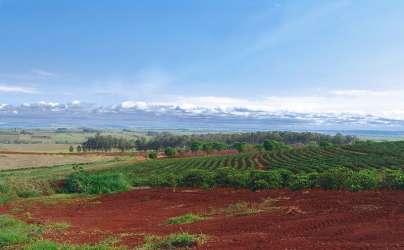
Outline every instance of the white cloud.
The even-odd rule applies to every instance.
[[[51,102],[41,101],[37,103],[42,106],[56,107],[60,105],[58,102]]]
[[[164,101],[156,102],[125,101],[120,106],[124,108],[137,108],[144,109],[151,106],[164,106],[179,107],[185,110],[199,110],[204,109],[226,111],[233,111],[237,109],[244,109],[269,113],[286,112],[325,114],[347,114],[370,115],[394,119],[404,119],[404,90],[372,91],[374,90],[337,90],[330,91],[322,95],[294,96],[271,96],[264,98],[252,100],[252,99],[237,98],[218,96],[203,96],[189,97],[179,96],[170,98]]]
[[[35,75],[41,77],[50,78],[55,77],[58,75],[56,74],[45,70],[37,69],[33,69],[31,72]]]
[[[12,85],[4,85],[0,84],[0,94],[1,92],[6,93],[18,93],[29,94],[33,94],[38,93],[38,91],[31,87],[20,86]]]

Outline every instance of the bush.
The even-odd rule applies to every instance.
[[[175,148],[171,147],[167,147],[164,151],[164,152],[166,156],[172,158],[170,157],[175,157],[176,153],[177,155],[177,150]]]
[[[320,188],[327,189],[341,189],[347,186],[347,182],[351,177],[353,173],[353,171],[349,169],[341,167],[337,167],[339,168],[332,168],[325,171],[319,174],[317,181],[318,184]]]
[[[214,179],[213,175],[209,172],[204,170],[196,169],[192,169],[194,170],[190,170],[183,175],[181,181],[181,185],[189,187],[210,187],[214,185]]]
[[[158,157],[158,156],[157,152],[153,151],[148,153],[148,157],[151,159],[157,159]]]
[[[215,181],[215,185],[225,187],[234,187],[241,188],[248,187],[248,184],[250,176],[249,172],[245,171],[240,171],[233,168],[221,168],[216,170],[214,180]]]
[[[365,190],[376,189],[379,185],[379,178],[377,172],[369,170],[361,170],[357,172],[352,172],[352,173],[349,179],[348,179],[345,187],[350,190],[353,191]]]
[[[382,174],[381,187],[385,188],[394,189],[404,189],[404,175],[403,171],[397,170],[384,170]]]
[[[107,173],[99,174],[92,174],[83,171],[79,171],[74,173],[67,178],[65,186],[68,192],[77,193],[99,194],[106,193],[110,193],[120,191],[127,191],[130,185],[127,179],[121,174],[105,174]]]
[[[251,190],[255,191],[263,189],[271,189],[271,187],[269,183],[266,180],[262,179],[256,179],[251,181],[249,186]]]
[[[250,177],[249,187],[251,190],[268,189],[274,189],[281,188],[282,186],[282,177],[280,173],[276,171],[252,171]]]
[[[272,171],[275,172],[279,174],[281,178],[281,184],[283,187],[287,187],[289,182],[290,182],[294,175],[290,170],[284,169],[277,169]]]
[[[297,190],[311,188],[312,184],[310,179],[308,175],[296,175],[289,183],[288,187],[292,190]]]
[[[162,175],[155,175],[150,178],[149,181],[148,185],[160,187],[175,187],[179,185],[181,181],[181,178],[177,175],[170,173]]]

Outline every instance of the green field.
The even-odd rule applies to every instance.
[[[260,151],[223,156],[212,156],[181,158],[172,158],[137,161],[132,158],[120,158],[91,163],[69,164],[58,166],[17,170],[8,170],[0,171],[0,184],[6,185],[10,182],[14,183],[14,188],[34,189],[36,194],[46,193],[50,190],[41,190],[44,182],[51,185],[56,181],[66,179],[73,180],[74,184],[83,187],[91,185],[107,186],[114,183],[125,183],[124,187],[147,186],[202,186],[206,187],[223,186],[258,189],[263,188],[281,188],[285,187],[298,188],[323,187],[328,187],[326,183],[320,184],[324,179],[332,184],[331,188],[346,188],[354,190],[384,187],[404,188],[404,141],[396,142],[362,142],[351,145],[327,147],[323,148],[307,146],[302,148],[270,151],[271,152]],[[92,190],[93,194],[113,191],[113,189]],[[76,190],[72,188],[74,192],[81,192],[84,190]]]

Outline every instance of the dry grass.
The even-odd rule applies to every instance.
[[[0,170],[27,168],[50,166],[67,164],[80,163],[85,163],[98,161],[103,160],[111,160],[115,158],[113,156],[91,155],[35,155],[13,154],[0,154]]]
[[[280,209],[281,208],[276,205],[277,199],[267,198],[258,203],[252,202],[240,202],[232,204],[231,204],[225,208],[219,210],[215,210],[210,214],[223,214],[229,216],[238,216],[253,215],[258,213],[267,212],[268,212]]]
[[[76,146],[73,144],[0,144],[0,151],[24,152],[28,152],[59,153],[68,153],[70,145]]]

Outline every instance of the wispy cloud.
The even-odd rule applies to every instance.
[[[50,78],[57,77],[58,75],[58,74],[48,71],[40,69],[33,69],[31,72],[35,75],[41,77]]]
[[[0,93],[16,93],[31,94],[35,94],[39,92],[35,89],[31,87],[20,86],[12,85],[6,85],[0,84]]]
[[[261,35],[257,37],[255,43],[244,52],[251,53],[255,53],[264,50],[269,49],[279,44],[283,44],[300,38],[304,36],[303,32],[307,33],[309,31],[314,29],[318,29],[321,20],[330,15],[334,15],[344,8],[349,7],[351,1],[347,0],[341,0],[343,1],[328,2],[317,4],[316,7],[304,13],[293,19],[288,19],[281,23],[276,29],[269,31],[264,31]]]

